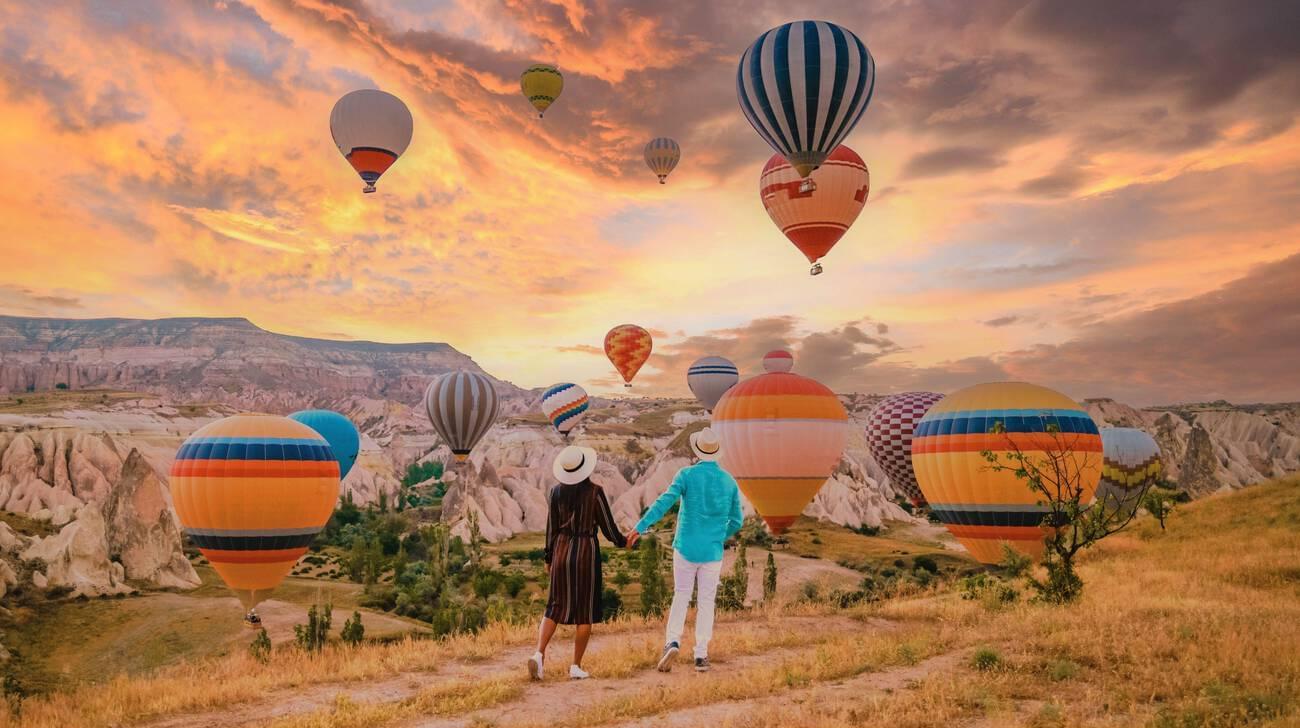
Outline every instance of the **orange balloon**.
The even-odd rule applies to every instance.
[[[868,169],[862,159],[849,147],[841,144],[810,177],[815,183],[815,189],[806,189],[805,183],[783,155],[777,154],[769,159],[760,176],[760,194],[764,207],[773,221],[814,266],[813,273],[821,272],[817,261],[828,253],[847,231],[862,211],[869,194],[870,180]]]
[[[614,327],[607,333],[604,342],[605,353],[623,378],[627,387],[631,387],[631,381],[650,356],[652,349],[652,338],[649,332],[643,328],[634,324],[625,324]]]

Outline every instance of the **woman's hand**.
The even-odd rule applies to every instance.
[[[625,536],[626,540],[626,548],[631,549],[635,547],[638,542],[641,534],[634,528],[634,529],[629,530]]]

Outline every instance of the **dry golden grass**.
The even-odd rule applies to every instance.
[[[988,726],[1281,726],[1300,720],[1300,486],[1295,478],[1207,499],[1176,511],[1166,533],[1147,521],[1091,552],[1080,569],[1087,586],[1079,604],[1059,608],[1021,601],[1005,606],[962,600],[956,592],[933,592],[835,613],[810,604],[722,619],[714,650],[719,669],[702,680],[689,671],[674,672],[663,687],[620,687],[620,681],[651,671],[661,623],[626,619],[599,628],[589,670],[609,686],[562,716],[537,716],[537,725],[602,725],[735,701],[763,700],[762,709],[730,706],[717,723],[757,728],[880,725],[903,728],[949,724]],[[532,642],[535,626],[494,626],[475,638],[369,646],[308,657],[294,650],[279,651],[268,666],[237,656],[29,701],[23,707],[21,724],[39,727],[127,725],[152,716],[184,714],[236,705],[275,690],[324,683],[348,684],[428,669],[448,660],[486,660]],[[282,719],[283,728],[383,726],[425,715],[459,716],[521,699],[528,687],[517,667],[496,662],[471,682],[454,680],[398,700],[368,703],[341,699],[326,709]],[[855,628],[845,617],[889,620],[893,629]],[[971,659],[977,648],[988,649],[995,659],[982,670]],[[862,689],[829,691],[826,686],[845,681]],[[0,719],[0,726],[20,724],[12,717]],[[767,659],[728,660],[767,653]],[[947,655],[931,663],[915,664],[936,655]],[[891,674],[915,679],[890,682]]]

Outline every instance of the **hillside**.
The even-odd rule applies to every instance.
[[[1300,713],[1300,630],[1300,481],[1291,479],[1206,498],[1177,511],[1166,533],[1148,519],[1089,554],[1081,573],[1087,585],[1082,603],[1066,608],[992,598],[966,599],[952,582],[839,610],[815,598],[782,608],[727,615],[720,622],[713,648],[714,671],[702,676],[681,667],[667,675],[653,670],[661,626],[633,619],[598,628],[586,665],[595,679],[572,684],[552,668],[541,685],[527,683],[522,664],[535,633],[534,624],[497,625],[474,637],[332,648],[314,659],[290,648],[279,648],[266,665],[240,654],[165,669],[154,676],[126,679],[25,702],[20,717],[0,718],[0,725],[53,726],[380,726],[723,726],[835,728],[865,724],[907,727],[942,725],[1011,726],[1120,725],[1183,726],[1293,725]],[[551,657],[560,666],[569,640],[564,632]]]

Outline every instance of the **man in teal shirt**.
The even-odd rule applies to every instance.
[[[720,579],[724,542],[739,530],[743,520],[738,487],[734,478],[717,464],[721,448],[720,441],[710,428],[705,428],[690,437],[691,450],[701,462],[680,470],[667,490],[651,506],[629,536],[635,541],[680,501],[680,509],[674,543],[674,595],[666,629],[666,644],[658,666],[659,671],[668,672],[678,652],[693,589],[698,585],[696,626],[694,652],[696,671],[709,670],[708,645],[712,635],[716,594]]]

